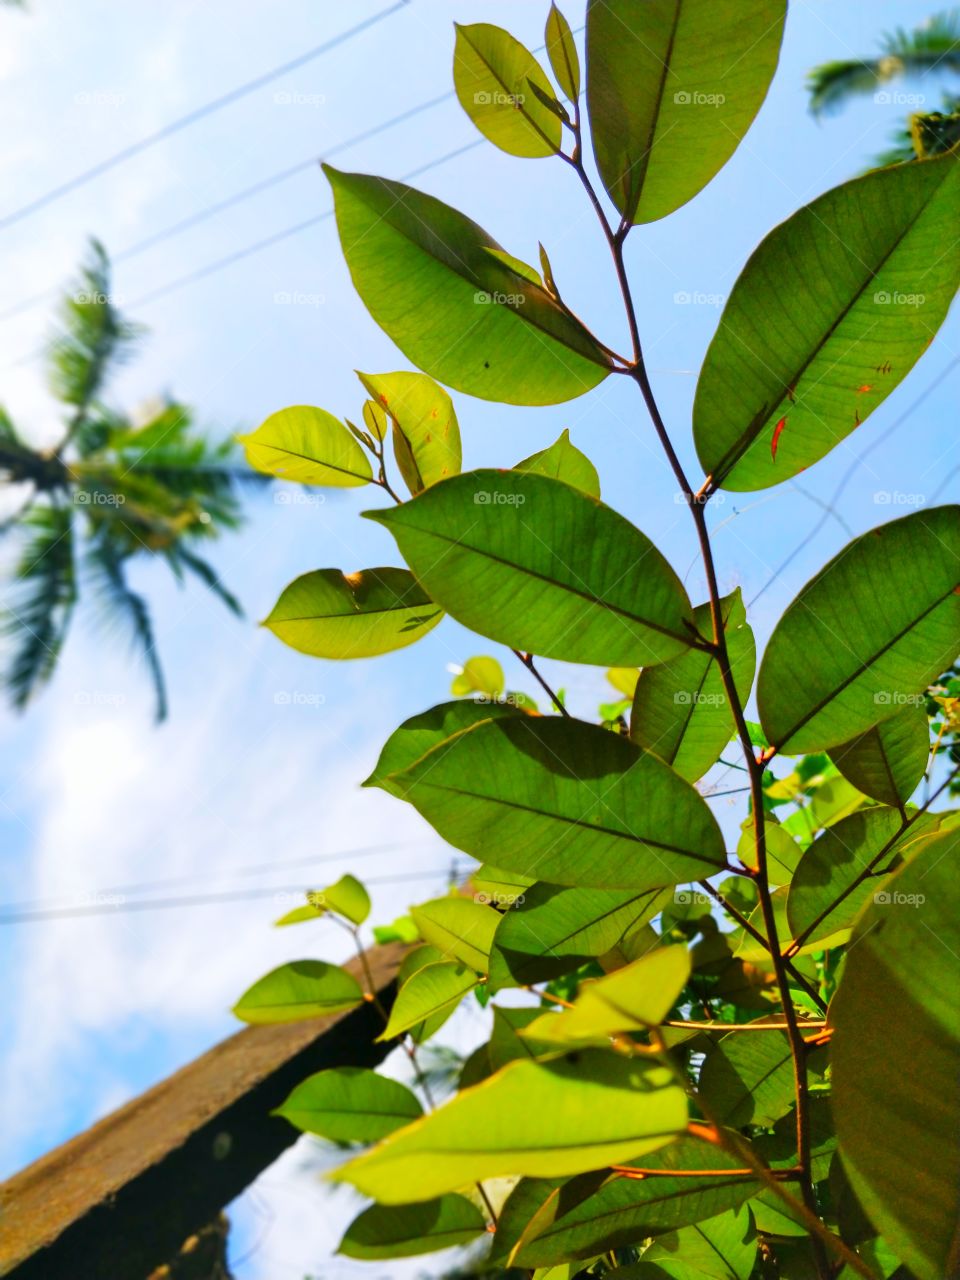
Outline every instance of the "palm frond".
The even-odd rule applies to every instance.
[[[134,641],[141,651],[152,680],[155,696],[155,718],[158,723],[166,718],[168,710],[165,680],[156,647],[156,642],[148,607],[143,597],[132,590],[126,580],[126,555],[108,535],[95,538],[87,550],[85,564],[95,581],[103,603],[112,618],[128,626]]]
[[[63,299],[60,316],[61,330],[48,344],[48,374],[51,391],[64,403],[75,408],[70,431],[82,453],[84,449],[83,432],[85,413],[100,393],[113,367],[125,358],[142,329],[125,320],[115,305],[113,296],[110,264],[103,246],[94,239],[77,281]]]
[[[184,567],[189,570],[238,617],[244,617],[243,608],[238,600],[223,583],[219,576],[210,564],[180,543],[172,551],[170,557],[174,569],[178,577],[182,576],[181,572]]]
[[[816,67],[809,73],[807,85],[812,113],[818,116],[839,108],[855,95],[873,93],[877,86],[905,75],[960,70],[960,10],[954,9],[936,14],[910,32],[898,29],[881,37],[879,56],[857,60],[832,61]]]
[[[51,676],[62,648],[76,598],[76,582],[72,530],[72,514],[69,508],[53,505],[40,505],[29,510],[19,522],[27,538],[16,567],[10,602],[3,616],[3,632],[13,638],[13,652],[3,676],[3,682],[12,704],[21,711]]]

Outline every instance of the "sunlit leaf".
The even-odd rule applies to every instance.
[[[841,1154],[849,1180],[868,1217],[918,1280],[940,1280],[956,1269],[956,1223],[960,1214],[960,1090],[960,1021],[957,1014],[957,992],[960,988],[960,904],[958,868],[960,837],[951,832],[888,879],[858,921],[831,1014],[834,1030],[831,1045],[834,1113]]]
[[[757,1236],[750,1207],[744,1206],[737,1210],[731,1210],[711,1219],[684,1227],[677,1231],[657,1237],[649,1249],[645,1250],[636,1272],[636,1280],[748,1280],[753,1273],[757,1255]]]
[[[256,1024],[290,1022],[327,1015],[355,1007],[363,1002],[363,991],[353,977],[339,966],[316,960],[300,960],[281,965],[263,976],[247,990],[233,1009],[234,1014],[244,1022]]]
[[[911,796],[924,774],[930,750],[930,739],[927,714],[924,706],[918,701],[866,732],[831,750],[831,758],[843,775],[864,794],[887,805],[902,806]]]
[[[955,224],[960,216],[960,163],[952,156],[882,169],[828,191],[771,232],[749,260],[728,301],[700,374],[694,410],[694,434],[701,463],[717,484],[739,491],[762,489],[792,477],[822,457],[859,426],[907,374],[926,349],[943,320],[960,281],[960,242],[943,243],[943,226]]]
[[[502,667],[495,658],[487,656],[478,656],[470,659],[465,663],[461,672],[456,675],[451,685],[451,692],[454,696],[461,697],[474,693],[480,693],[486,698],[495,700],[501,697],[505,689],[505,680]]]
[[[425,591],[455,619],[476,632],[514,648],[566,661],[625,666],[658,663],[689,649],[692,613],[686,593],[671,567],[646,536],[611,509],[566,484],[543,476],[512,471],[480,470],[447,480],[397,508],[363,513],[387,527]]]
[[[804,587],[775,627],[759,670],[757,695],[763,729],[776,747],[793,753],[835,747],[920,699],[921,692],[953,661],[960,647],[960,506],[925,509],[865,533],[849,544]]]
[[[560,480],[596,498],[600,498],[600,483],[598,473],[589,458],[571,443],[568,429],[564,429],[559,438],[550,446],[517,463],[514,469],[523,472],[531,472]]]
[[[425,374],[401,371],[387,374],[357,374],[375,403],[387,413],[392,423],[395,458],[408,488],[413,495],[441,479],[460,472],[462,457],[459,426],[449,393]]]
[[[687,1126],[687,1101],[667,1068],[649,1067],[606,1051],[585,1050],[551,1062],[514,1061],[488,1080],[461,1092],[456,1098],[330,1175],[385,1203],[402,1203],[451,1191],[483,1178],[517,1174],[572,1174],[656,1150]]]
[[[531,88],[536,87],[551,99],[555,96],[548,80],[536,59],[523,45],[504,29],[486,23],[464,26],[455,23],[454,84],[458,99],[465,112],[485,137],[509,154],[531,158],[555,155],[560,149],[561,121]]]
[[[794,1101],[794,1078],[792,1054],[787,1036],[777,1031],[731,1031],[708,1053],[701,1070],[698,1089],[719,1120],[733,1128],[739,1128],[747,1124],[770,1125],[788,1110]]]
[[[725,862],[724,844],[716,822],[702,796],[658,759],[604,729],[568,718],[518,716],[483,722],[443,742],[406,770],[390,775],[397,794],[412,803],[446,840],[481,860],[490,858],[506,869],[539,876],[551,883],[642,890],[704,876]]]
[[[717,660],[708,653],[690,649],[667,662],[642,671],[635,687],[629,733],[636,743],[658,754],[682,776],[695,782],[714,764],[736,730]],[[752,631],[747,622],[740,589],[721,601],[729,657],[735,685],[742,703],[748,699],[756,667],[756,649]],[[708,604],[694,609],[694,624],[701,637],[712,638],[711,613]]]
[[[401,183],[360,174],[348,174],[323,166],[334,190],[340,239],[355,287],[371,314],[413,363],[449,386],[481,398],[520,404],[556,403],[579,396],[601,382],[610,370],[610,357],[550,293],[528,281],[486,251],[501,247],[474,223],[448,205]]]
[[[595,158],[606,190],[627,222],[650,222],[668,214],[694,197],[728,161],[760,108],[777,65],[786,7],[785,0],[753,0],[735,7],[704,0],[589,0],[587,11],[587,99]]]
[[[379,1039],[390,1040],[408,1030],[418,1029],[417,1040],[424,1039],[421,1027],[442,1015],[439,1022],[433,1022],[433,1029],[442,1024],[463,998],[477,983],[476,973],[454,960],[426,964],[415,972],[401,987],[392,1007],[387,1027]]]
[[[490,947],[500,918],[499,913],[490,906],[462,897],[449,896],[431,901],[411,909],[411,914],[424,940],[438,949],[445,958],[461,961],[480,973],[485,973],[488,967]]]
[[[485,1221],[479,1209],[463,1196],[449,1194],[430,1201],[404,1205],[374,1205],[363,1211],[348,1227],[337,1250],[340,1255],[363,1260],[380,1260],[420,1255],[468,1243],[485,1231]]]
[[[295,406],[274,413],[254,432],[238,438],[243,445],[248,463],[259,471],[291,481],[322,486],[347,487],[363,485],[373,479],[369,458],[344,425],[326,411],[312,406]]]
[[[443,614],[406,569],[383,567],[346,574],[336,569],[319,569],[303,575],[288,585],[263,623],[288,646],[308,655],[330,659],[364,658],[386,653],[414,643],[439,623]]]
[[[296,1087],[274,1114],[280,1115],[302,1130],[338,1142],[373,1143],[422,1115],[422,1107],[412,1092],[402,1084],[368,1069],[353,1067],[340,1067],[322,1071],[310,1076]]]
[[[545,41],[551,67],[564,93],[575,103],[580,94],[580,66],[577,50],[569,24],[554,2],[551,6],[546,22]]]

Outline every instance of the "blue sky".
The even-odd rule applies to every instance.
[[[377,495],[326,493],[314,501],[251,497],[247,530],[221,544],[212,558],[250,614],[241,624],[198,590],[177,591],[149,564],[137,576],[151,601],[171,691],[171,722],[153,729],[148,685],[118,638],[82,610],[55,682],[25,719],[0,718],[2,903],[84,904],[126,885],[131,900],[259,886],[262,898],[0,927],[8,1006],[0,1091],[8,1107],[0,1167],[7,1173],[169,1072],[233,1029],[228,1005],[267,966],[303,954],[342,955],[335,933],[269,930],[287,893],[352,871],[376,878],[421,873],[423,880],[377,886],[376,917],[386,918],[443,884],[452,855],[412,812],[377,792],[359,791],[383,740],[403,718],[447,697],[450,664],[491,649],[447,620],[414,649],[373,661],[335,666],[297,656],[256,626],[287,581],[307,569],[397,562],[390,535],[357,516]],[[408,366],[354,295],[330,218],[160,299],[148,296],[183,276],[329,209],[329,190],[316,166],[116,266],[115,293],[152,331],[110,392],[125,407],[166,389],[192,404],[215,435],[249,429],[284,405],[310,402],[352,417],[364,399],[353,369],[380,372]],[[4,308],[69,279],[91,233],[114,254],[275,172],[309,159],[451,88],[452,20],[501,22],[532,48],[540,43],[547,5],[533,0],[413,0],[344,45],[178,134],[3,232]],[[8,144],[1,162],[4,211],[13,208],[218,95],[391,6],[359,0],[349,6],[294,0],[152,0],[139,4],[34,0],[30,14],[1,13],[0,94]],[[763,234],[810,198],[860,171],[909,108],[866,98],[819,124],[807,114],[803,78],[814,63],[871,52],[881,30],[923,18],[917,0],[794,0],[779,69],[767,102],[735,158],[705,191],[670,219],[633,232],[627,245],[653,382],[682,458],[699,475],[688,429],[697,368],[739,269]],[[801,584],[855,533],[929,500],[958,463],[955,380],[945,376],[960,347],[955,312],[919,366],[862,429],[794,484],[753,496],[728,495],[711,509],[722,585],[753,598],[815,520],[850,464],[861,462],[831,519],[750,612],[761,641]],[[692,527],[628,380],[611,379],[595,392],[558,408],[523,409],[456,397],[467,466],[507,465],[550,443],[565,426],[600,469],[604,498],[650,534],[701,598]],[[485,143],[425,174],[418,185],[466,211],[516,255],[532,261],[542,239],[566,298],[608,341],[624,346],[618,297],[598,230],[569,170],[558,162],[515,160]],[[238,1209],[239,1276],[300,1277],[331,1250],[339,1222],[316,1225],[316,1192],[293,1156]],[[336,157],[337,166],[398,177],[478,138],[453,97]],[[2,400],[25,430],[49,440],[57,420],[34,358],[50,315],[41,305],[2,323]],[[543,665],[584,715],[610,695],[600,670]],[[868,449],[941,376],[922,405],[879,450]],[[507,653],[501,656],[513,687],[532,687]],[[936,85],[896,85],[938,105]],[[954,474],[939,500],[958,495]]]

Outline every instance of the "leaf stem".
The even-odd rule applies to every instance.
[[[569,718],[570,714],[559,697],[553,690],[536,667],[531,654],[514,649],[512,651],[521,663],[534,677],[546,693],[562,716]]]

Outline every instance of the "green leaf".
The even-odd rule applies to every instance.
[[[889,878],[858,921],[838,991],[831,1006],[833,1109],[840,1151],[849,1180],[868,1217],[918,1280],[938,1280],[956,1270],[956,1222],[960,1213],[960,1090],[960,1022],[957,1015],[957,992],[960,988],[960,901],[958,871],[959,835],[951,832]]]
[[[272,1113],[283,1117],[299,1129],[338,1142],[373,1143],[422,1115],[422,1107],[412,1092],[402,1084],[368,1069],[347,1066],[322,1071],[310,1076],[295,1088],[282,1105]]]
[[[541,876],[550,883],[639,891],[708,875],[725,861],[724,841],[711,811],[696,791],[654,756],[602,728],[571,719],[517,716],[481,723],[440,744],[405,771],[390,775],[394,786],[450,843],[480,859],[490,858],[506,869]]]
[[[775,627],[760,667],[757,696],[761,719],[766,735],[780,750],[792,753],[835,747],[921,699],[921,693],[952,662],[960,647],[960,506],[927,508],[863,534],[848,545],[804,587]]]
[[[825,831],[807,848],[796,870],[787,898],[787,913],[791,936],[797,938],[804,934],[808,942],[826,938],[850,927],[863,906],[873,895],[879,882],[888,874],[902,854],[894,845],[902,824],[901,814],[895,809],[875,807],[853,813]],[[857,880],[879,858],[874,872],[857,885]],[[912,833],[907,833],[907,847],[917,847]],[[920,835],[925,839],[930,834],[921,827]],[[882,854],[889,844],[890,851]]]
[[[382,1041],[394,1039],[405,1031],[416,1029],[415,1039],[419,1041],[428,1038],[422,1025],[431,1024],[431,1034],[454,1010],[466,994],[476,986],[477,976],[472,970],[454,960],[426,964],[415,972],[402,986],[394,1002],[386,1030],[377,1038]]]
[[[456,675],[451,685],[451,692],[454,696],[461,697],[474,693],[480,693],[487,699],[498,700],[505,691],[505,679],[501,665],[494,657],[480,656],[469,659],[464,665],[460,673]]]
[[[360,174],[348,174],[323,165],[333,189],[341,243],[356,289],[373,317],[413,363],[445,384],[481,398],[520,404],[553,404],[582,395],[604,379],[611,368],[609,357],[580,323],[568,314],[547,290],[532,284],[487,251],[502,248],[472,221],[442,202],[401,183]]]
[[[600,499],[600,483],[597,471],[590,459],[571,443],[568,429],[564,429],[559,438],[548,448],[536,453],[516,464],[514,470],[534,473],[561,480],[595,498]]]
[[[285,1023],[337,1013],[360,1005],[364,1001],[363,991],[353,977],[339,966],[316,960],[299,960],[279,966],[253,984],[234,1007],[233,1012],[242,1021],[253,1024]]]
[[[794,1076],[792,1055],[787,1037],[777,1031],[735,1031],[727,1034],[708,1053],[701,1070],[698,1091],[720,1121],[732,1128],[740,1128],[747,1124],[770,1126],[790,1108],[794,1101]]]
[[[642,671],[635,688],[629,735],[639,745],[657,753],[683,777],[695,782],[715,763],[736,729],[717,661],[710,654],[691,649],[665,663]],[[747,702],[756,669],[756,648],[752,631],[747,622],[740,588],[721,601],[730,665],[741,702]],[[703,637],[712,637],[710,605],[706,604],[694,609],[694,626]]]
[[[255,432],[237,438],[243,445],[248,463],[257,470],[287,480],[320,486],[353,487],[369,483],[372,478],[370,463],[363,450],[344,425],[325,410],[309,406],[295,406],[273,413]]]
[[[550,99],[555,98],[550,83],[536,59],[518,40],[501,28],[485,23],[466,26],[455,24],[454,85],[458,99],[465,112],[484,136],[507,153],[517,156],[535,158],[555,155],[561,149],[561,120],[530,90],[534,86]]]
[[[524,1034],[531,1023],[557,1016],[556,1014],[544,1014],[540,1007],[504,1007],[493,1005],[493,1025],[487,1047],[487,1064],[491,1073],[500,1069],[512,1061],[536,1057],[548,1052],[552,1057],[556,1052],[556,1046],[548,1041],[540,1041]]]
[[[756,1232],[750,1210],[746,1205],[737,1210],[731,1210],[707,1221],[684,1227],[677,1231],[658,1237],[644,1253],[637,1268],[626,1268],[623,1280],[628,1280],[629,1272],[633,1270],[635,1280],[701,1280],[747,1280],[753,1273],[757,1252]]]
[[[364,782],[363,786],[377,786],[395,796],[403,796],[403,791],[392,779],[392,775],[409,768],[433,748],[462,731],[483,721],[524,714],[511,703],[467,701],[441,704],[407,720],[393,733],[384,746],[374,771]]]
[[[360,380],[376,404],[387,412],[392,422],[395,457],[408,488],[413,495],[437,481],[460,472],[462,453],[459,427],[450,395],[427,375],[414,372],[400,371],[394,373],[373,375],[358,373]]]
[[[489,985],[492,991],[515,985],[527,985],[552,979],[610,951],[629,929],[637,927],[657,914],[670,892],[655,888],[639,893],[590,889],[565,889],[553,884],[537,883],[524,891],[522,903],[503,915],[495,934],[490,957]]]
[[[387,431],[387,417],[380,405],[369,399],[364,404],[362,412],[364,422],[371,436],[381,442],[385,439]]]
[[[563,91],[572,102],[576,102],[580,93],[580,66],[577,50],[569,24],[555,3],[551,3],[545,30],[545,41],[550,64],[555,76]]]
[[[356,925],[362,924],[369,915],[371,907],[370,898],[363,884],[350,874],[345,874],[336,882],[323,890],[310,895],[311,902],[325,909],[344,917]]]
[[[312,656],[339,660],[377,656],[412,644],[438,624],[443,614],[406,569],[383,567],[346,574],[336,569],[320,569],[300,576],[286,587],[263,624],[290,647]]]
[[[774,886],[789,884],[803,855],[801,847],[786,829],[774,819],[767,817],[764,822],[768,875],[770,881]],[[742,832],[737,847],[737,854],[743,865],[756,870],[756,826],[751,816],[742,823]]]
[[[690,954],[684,945],[675,945],[658,948],[604,978],[582,983],[574,1007],[559,1014],[546,1014],[528,1029],[531,1036],[555,1042],[590,1040],[623,1032],[640,1030],[659,1025],[666,1017],[689,978],[691,969]]]
[[[475,891],[475,900],[481,903],[485,902],[502,907],[511,905],[516,902],[523,903],[528,890],[535,882],[534,878],[503,870],[486,862],[470,878],[470,883]]]
[[[700,375],[694,409],[694,434],[700,461],[715,483],[740,492],[761,489],[792,477],[821,458],[859,426],[907,374],[926,349],[943,320],[960,281],[960,244],[943,242],[943,226],[954,224],[960,215],[960,165],[954,156],[881,169],[827,192],[770,233],[748,261],[726,305]]]
[[[315,921],[321,918],[324,914],[323,909],[315,906],[309,901],[302,905],[290,910],[274,921],[274,927],[286,927],[294,924]]]
[[[588,1175],[559,1186],[542,1183],[539,1195],[529,1196],[530,1179],[520,1183],[502,1209],[493,1247],[493,1258],[510,1257],[510,1265],[521,1267],[546,1266],[568,1258],[587,1259],[597,1252],[634,1246],[638,1240],[707,1219],[740,1205],[757,1191],[755,1179],[732,1173],[727,1177],[709,1175],[702,1178],[688,1176],[692,1170],[709,1170],[718,1173],[741,1166],[724,1152],[683,1136],[637,1163],[645,1168],[677,1172],[685,1176],[630,1179],[612,1174]],[[524,1201],[522,1219],[513,1225],[513,1203]]]
[[[511,647],[572,662],[626,666],[658,663],[689,649],[692,614],[685,590],[670,566],[645,535],[609,507],[559,481],[530,473],[479,469],[444,482],[397,508],[363,513],[390,529],[403,556],[431,598],[466,627]]]
[[[587,1050],[545,1064],[515,1060],[487,1081],[460,1092],[456,1098],[331,1174],[334,1180],[352,1183],[363,1193],[385,1203],[402,1203],[412,1198],[428,1198],[484,1178],[508,1175],[573,1174],[657,1149],[687,1126],[686,1098],[667,1068],[649,1067],[606,1051]]]
[[[462,1195],[448,1194],[431,1201],[404,1205],[373,1205],[362,1212],[348,1227],[337,1250],[340,1255],[363,1260],[381,1260],[414,1256],[468,1243],[486,1231],[485,1220],[479,1209]]]
[[[437,899],[411,909],[411,914],[424,940],[438,949],[446,959],[453,959],[463,962],[479,973],[487,973],[490,949],[500,917],[499,913],[491,907],[466,898],[449,896]]]
[[[884,804],[900,807],[909,799],[924,774],[930,750],[930,738],[926,708],[919,704],[906,707],[893,716],[831,751],[831,759],[843,775],[863,793]]]
[[[649,222],[664,217],[694,197],[718,172],[734,152],[764,100],[776,66],[786,10],[785,0],[753,0],[747,5],[729,6],[706,0],[589,0],[586,13],[587,99],[596,162],[606,191],[627,223]]]

